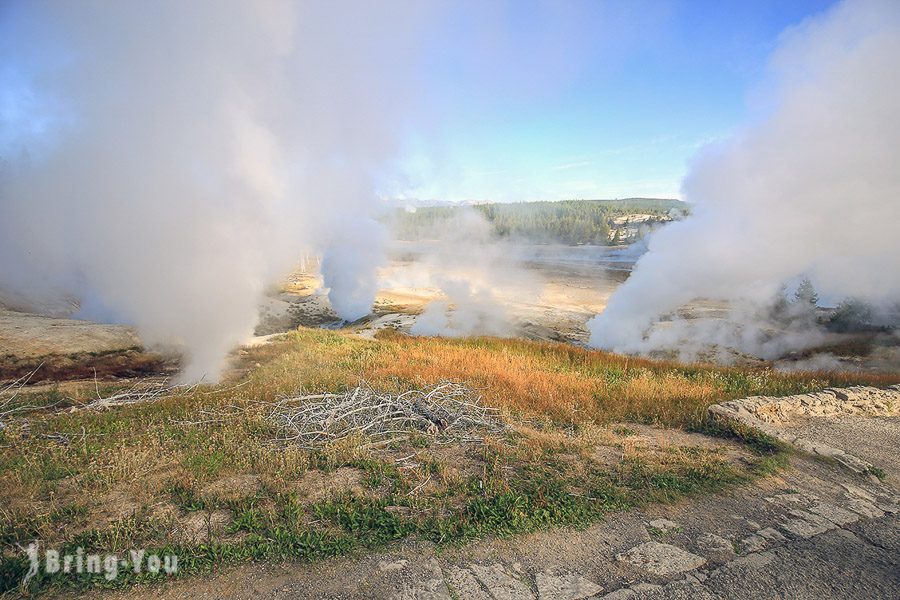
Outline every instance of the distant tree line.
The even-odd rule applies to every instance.
[[[606,245],[617,243],[621,237],[616,229],[615,220],[631,214],[651,215],[656,218],[646,224],[668,220],[672,211],[686,212],[686,204],[677,200],[642,198],[630,198],[619,200],[579,200],[484,204],[469,206],[447,206],[418,208],[414,213],[398,209],[392,222],[396,236],[403,240],[417,240],[435,236],[464,210],[474,210],[481,214],[490,225],[495,236],[499,238],[525,239],[538,243],[559,243],[573,245],[591,244]]]

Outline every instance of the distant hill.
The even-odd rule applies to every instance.
[[[414,212],[398,209],[392,217],[391,224],[398,238],[410,241],[440,237],[468,211],[474,211],[482,215],[491,226],[494,235],[499,238],[521,239],[537,243],[546,243],[611,245],[632,242],[645,232],[688,211],[688,205],[680,200],[649,198],[626,198],[619,199],[575,200],[510,203],[490,203],[470,205],[419,207]]]

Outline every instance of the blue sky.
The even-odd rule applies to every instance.
[[[783,30],[827,9],[834,2],[814,0],[575,2],[537,3],[523,0],[496,14],[449,22],[431,46],[426,77],[436,116],[432,131],[410,135],[404,164],[410,180],[401,196],[420,199],[517,201],[521,200],[641,196],[680,197],[680,183],[692,156],[705,144],[726,136],[760,110],[766,93],[767,59]]]
[[[379,189],[382,196],[430,201],[508,201],[641,196],[680,197],[680,184],[692,157],[703,145],[724,138],[765,108],[767,60],[782,31],[830,8],[832,0],[434,0],[438,9],[428,24],[421,53],[422,70],[398,94],[418,97],[412,104],[421,114],[411,115],[399,159],[402,176]],[[38,137],[47,127],[46,119],[19,115],[21,107],[45,109],[19,86],[0,86],[0,114],[8,128],[0,131],[0,145],[25,133]]]

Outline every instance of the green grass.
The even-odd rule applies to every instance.
[[[886,472],[882,469],[878,467],[869,465],[866,470],[866,474],[872,475],[878,479],[883,481],[886,477]]]

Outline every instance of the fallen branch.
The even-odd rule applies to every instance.
[[[131,404],[152,402],[171,395],[176,392],[188,394],[195,390],[200,384],[182,385],[170,385],[168,378],[158,382],[149,382],[139,381],[130,388],[107,397],[100,395],[99,386],[95,383],[97,399],[81,406],[77,409],[99,410]]]

